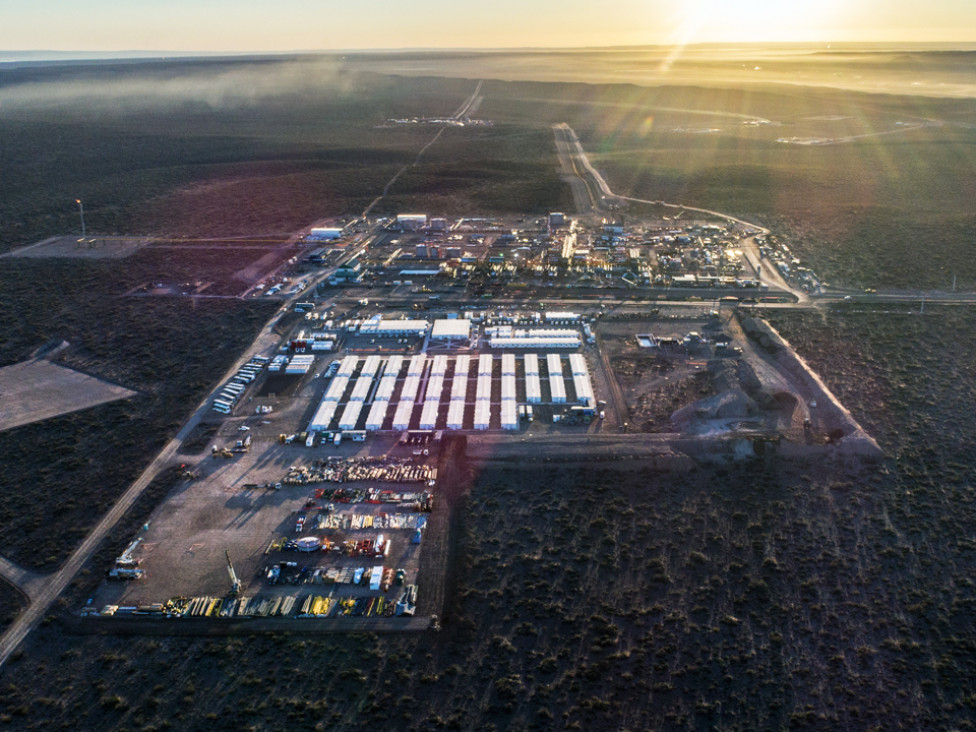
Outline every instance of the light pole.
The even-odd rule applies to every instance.
[[[84,216],[84,211],[82,202],[80,199],[76,199],[76,203],[78,204],[79,208],[81,223],[81,234],[82,238],[85,238],[86,234]]]

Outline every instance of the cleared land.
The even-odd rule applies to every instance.
[[[58,365],[44,359],[36,359],[0,369],[0,431],[88,408],[97,405],[134,396],[136,392]]]

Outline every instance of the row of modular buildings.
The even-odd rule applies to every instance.
[[[523,403],[541,404],[543,396],[539,354],[503,354],[500,358],[487,352],[478,356],[416,355],[412,357],[371,355],[363,359],[352,354],[342,360],[308,426],[308,431],[351,430],[363,429],[370,431],[444,428],[486,430],[496,423],[502,429],[514,430],[519,428],[518,363],[522,362],[525,386]],[[576,403],[594,407],[594,393],[585,357],[581,354],[570,354],[568,362]],[[568,404],[563,356],[557,352],[544,355],[551,404]],[[494,378],[499,364],[501,379]]]

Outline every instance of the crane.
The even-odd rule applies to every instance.
[[[225,550],[225,554],[227,561],[227,568],[231,583],[230,597],[235,597],[239,595],[242,589],[242,585],[234,569],[229,555],[229,551]]]

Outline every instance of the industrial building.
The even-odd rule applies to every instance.
[[[310,241],[318,241],[333,240],[341,238],[343,232],[342,228],[323,227],[319,228],[312,228],[309,234],[306,238]]]
[[[398,228],[403,231],[417,231],[421,230],[427,226],[427,214],[399,214],[396,218],[396,224]]]
[[[434,321],[431,332],[431,340],[436,341],[461,341],[470,339],[471,335],[471,320],[456,318],[457,319],[447,318],[445,319],[439,319]]]

